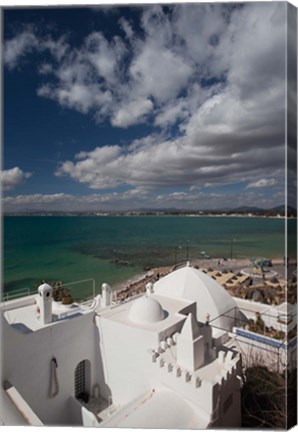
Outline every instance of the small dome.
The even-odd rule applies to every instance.
[[[47,293],[52,292],[52,287],[48,284],[45,283],[41,284],[38,288],[38,292],[40,295]]]
[[[130,308],[128,316],[130,320],[136,323],[154,323],[160,321],[164,319],[164,312],[160,303],[156,300],[150,297],[144,296],[134,301]]]

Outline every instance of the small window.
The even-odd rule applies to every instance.
[[[87,403],[89,399],[90,379],[90,362],[87,360],[82,360],[77,366],[75,370],[75,377],[74,388],[75,398]]]
[[[85,364],[85,360],[82,360],[77,366],[75,372],[75,397],[79,399],[80,399],[85,392],[86,391],[86,387]]]

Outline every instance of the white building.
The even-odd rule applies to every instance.
[[[8,425],[28,424],[37,425],[79,425],[104,427],[198,429],[210,427],[240,427],[240,392],[241,358],[237,351],[223,345],[228,337],[228,331],[213,329],[208,321],[215,319],[219,325],[231,330],[236,322],[238,309],[235,302],[219,284],[198,270],[187,266],[174,272],[152,285],[148,285],[144,294],[119,304],[112,303],[112,293],[108,284],[103,285],[102,294],[91,302],[66,306],[52,302],[52,288],[45,284],[39,287],[38,295],[2,303],[1,314],[2,324],[2,370],[1,403],[2,423]],[[234,319],[225,315],[231,310],[236,311]]]

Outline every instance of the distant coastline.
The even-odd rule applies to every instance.
[[[84,217],[89,216],[95,217],[128,216],[159,216],[203,217],[251,217],[274,218],[285,218],[286,214],[285,209],[282,205],[273,209],[245,208],[226,210],[180,210],[174,209],[168,210],[164,209],[158,210],[134,210],[112,211],[49,211],[45,210],[16,212],[8,212],[4,213],[4,216],[80,216]],[[297,218],[297,209],[288,206],[287,213],[287,218]]]

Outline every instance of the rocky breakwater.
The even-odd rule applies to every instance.
[[[123,301],[130,297],[140,294],[145,292],[146,286],[149,282],[155,283],[159,278],[163,277],[172,271],[172,267],[162,267],[160,268],[156,268],[152,269],[142,276],[133,281],[128,281],[123,284],[117,289],[116,296],[117,301]]]

